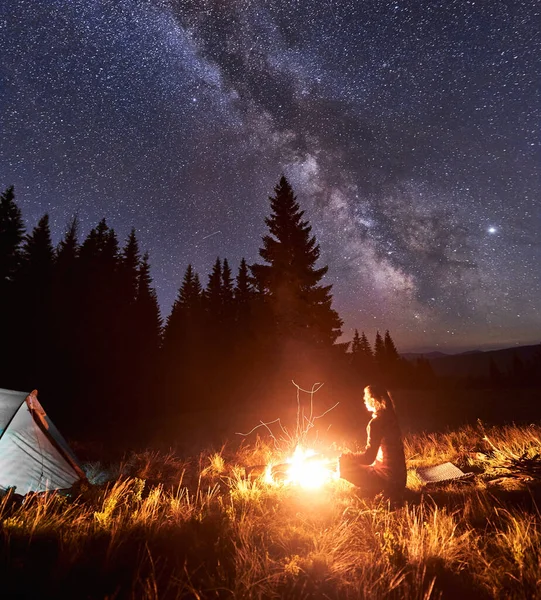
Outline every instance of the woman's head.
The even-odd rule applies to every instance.
[[[393,407],[391,397],[386,389],[378,385],[373,384],[365,387],[364,390],[364,400],[366,407],[370,412],[375,413],[385,410],[389,408],[392,410]]]

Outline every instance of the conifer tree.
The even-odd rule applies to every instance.
[[[220,258],[218,257],[215,262],[212,270],[208,278],[208,283],[204,293],[205,304],[210,323],[215,324],[221,321],[223,304],[223,295],[222,291],[223,287],[222,280],[222,266]]]
[[[224,370],[227,372],[229,359],[233,349],[239,342],[238,338],[235,334],[235,311],[234,286],[231,269],[227,259],[224,259],[222,266],[222,331],[224,344],[222,350],[224,354],[223,359]],[[230,355],[226,358],[225,354]]]
[[[400,381],[402,381],[406,378],[409,364],[401,360],[393,340],[392,339],[388,330],[386,330],[384,340],[384,363],[385,375],[389,383],[395,384]]]
[[[368,383],[373,370],[373,357],[370,345],[364,332],[359,336],[358,330],[356,329],[353,337],[351,359],[355,374],[362,380],[363,385],[369,384]]]
[[[373,359],[373,353],[370,344],[363,330],[360,340],[359,347],[359,354],[365,359],[367,363],[371,363]]]
[[[22,276],[32,280],[34,286],[44,282],[48,282],[51,278],[54,261],[54,253],[49,224],[49,217],[46,213],[38,222],[32,233],[26,236],[23,247],[21,263]]]
[[[40,220],[31,233],[25,237],[21,258],[20,274],[17,280],[17,298],[20,327],[20,338],[24,341],[25,357],[23,380],[26,387],[38,380],[42,388],[51,378],[50,369],[53,356],[52,335],[52,293],[54,258],[54,252],[49,225],[49,217],[46,213]]]
[[[124,412],[124,422],[130,420],[135,424],[138,419],[136,413],[141,413],[140,396],[142,392],[141,384],[148,368],[149,350],[143,343],[141,335],[142,329],[146,326],[140,320],[136,305],[138,290],[140,262],[140,252],[135,230],[132,228],[118,257],[117,266],[117,275],[115,281],[115,295],[114,302],[111,306],[111,310],[115,315],[114,327],[111,332],[111,343],[115,346],[116,384],[120,384],[120,390],[117,396],[118,420]]]
[[[132,228],[122,252],[119,265],[123,298],[124,302],[129,303],[135,302],[138,291],[138,285],[140,270],[140,258],[139,245],[136,236],[135,229]]]
[[[21,257],[21,248],[24,237],[24,226],[21,212],[14,200],[14,189],[11,185],[0,197],[0,325],[1,337],[4,343],[0,345],[0,377],[5,386],[18,387],[17,374],[13,369],[17,354],[10,342],[20,339],[19,323],[17,313],[17,302],[14,295],[14,280],[19,269]]]
[[[359,335],[358,329],[354,329],[354,334],[351,345],[351,353],[353,357],[355,357],[360,353],[360,349],[361,339]]]
[[[163,344],[163,364],[165,369],[164,378],[166,385],[166,390],[173,402],[172,408],[174,414],[181,405],[186,409],[190,403],[201,401],[198,397],[198,382],[203,376],[201,361],[203,345],[202,333],[203,325],[202,311],[203,295],[199,278],[190,264],[186,270],[181,286],[165,326]]]
[[[224,258],[222,268],[222,303],[224,316],[227,321],[231,320],[233,311],[234,299],[234,287],[231,269],[227,259]]]
[[[384,342],[378,329],[376,335],[374,347],[374,358],[377,365],[379,369],[384,369],[386,365],[386,355]]]
[[[133,321],[132,325],[136,331],[134,342],[135,351],[132,355],[132,368],[137,377],[133,380],[136,385],[132,392],[135,399],[137,432],[144,433],[144,428],[148,430],[149,420],[153,420],[153,426],[158,416],[157,408],[149,400],[158,388],[159,376],[158,367],[162,333],[162,322],[156,292],[152,285],[148,252],[144,254],[140,264],[138,274],[136,299],[133,308]]]
[[[399,360],[399,355],[396,348],[395,344],[390,335],[389,330],[386,330],[384,339],[385,353],[385,360],[388,366],[395,365]]]
[[[251,280],[246,260],[242,257],[236,278],[234,293],[234,297],[237,310],[237,317],[242,321],[244,316],[249,312],[249,308],[252,302],[255,292]]]
[[[115,231],[107,225],[104,218],[89,233],[80,247],[78,263],[78,304],[80,309],[77,335],[80,356],[77,379],[86,383],[80,391],[79,397],[81,402],[91,402],[95,409],[88,417],[87,428],[95,427],[99,418],[106,421],[111,430],[120,427],[119,421],[122,417],[121,400],[125,394],[123,377],[119,377],[119,372],[124,372],[121,366],[123,345],[120,314],[122,305],[118,274],[120,261],[118,240]]]
[[[257,287],[264,293],[276,333],[280,337],[288,337],[316,348],[330,348],[339,336],[342,323],[337,313],[332,308],[331,285],[324,286],[319,283],[327,271],[327,267],[315,268],[320,255],[320,250],[315,237],[311,235],[311,226],[303,220],[304,212],[300,208],[289,182],[283,175],[274,190],[275,195],[270,198],[272,214],[265,221],[269,229],[269,234],[263,237],[263,245],[260,249],[259,254],[266,264],[254,264],[251,268]]]
[[[79,223],[77,217],[74,217],[68,226],[64,236],[59,243],[55,251],[55,259],[57,276],[62,274],[62,277],[70,277],[74,274],[75,266],[78,255],[79,248],[78,243],[78,237]]]
[[[11,185],[0,197],[0,299],[6,291],[6,284],[12,282],[15,275],[19,267],[21,259],[21,248],[24,237],[24,225],[21,211],[14,201],[14,189]]]
[[[55,361],[57,365],[56,372],[63,375],[56,377],[55,401],[63,408],[58,413],[59,425],[65,425],[70,430],[72,420],[76,420],[76,411],[70,399],[77,395],[77,377],[79,356],[78,347],[79,343],[77,322],[81,319],[78,292],[78,255],[79,251],[78,238],[78,221],[75,216],[69,224],[65,233],[55,250],[55,264],[53,282],[53,323],[55,343]]]
[[[150,273],[149,256],[146,252],[139,267],[136,304],[136,322],[139,326],[139,334],[143,345],[149,349],[150,354],[156,354],[161,344],[162,330],[162,322],[156,292],[152,285],[152,279]]]
[[[257,377],[254,371],[254,363],[260,355],[256,346],[256,330],[257,326],[255,316],[256,294],[252,285],[246,260],[242,257],[235,280],[234,295],[234,312],[233,317],[235,325],[234,336],[236,347],[232,370],[237,376],[235,384],[239,394],[244,394],[250,385],[248,371],[253,378]]]
[[[200,324],[201,314],[202,294],[202,290],[198,275],[194,272],[193,268],[190,264],[186,270],[182,283],[170,314],[167,319],[164,334],[164,349],[169,352],[177,355],[179,349],[184,350],[183,343]]]

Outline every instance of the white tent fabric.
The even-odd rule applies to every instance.
[[[75,456],[65,440],[54,426],[38,401],[36,392],[28,393],[0,389],[0,488],[15,487],[16,493],[23,495],[31,491],[39,492],[58,489],[67,489],[84,476]]]

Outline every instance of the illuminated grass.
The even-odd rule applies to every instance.
[[[284,460],[273,444],[257,439],[252,448],[245,442],[238,451],[210,451],[187,461],[150,451],[133,456],[118,467],[119,476],[103,486],[84,485],[77,496],[65,498],[53,493],[29,497],[20,502],[9,495],[0,500],[2,547],[1,573],[6,596],[42,597],[44,587],[50,597],[125,598],[422,598],[538,598],[541,579],[541,519],[535,500],[541,496],[536,469],[541,427],[508,427],[487,430],[480,426],[440,435],[410,437],[405,441],[410,468],[450,461],[476,473],[472,480],[427,487],[409,472],[409,490],[403,499],[363,498],[354,487],[340,480],[315,491],[291,486],[269,485],[261,478],[245,479],[244,466]],[[512,471],[518,464],[527,470]]]

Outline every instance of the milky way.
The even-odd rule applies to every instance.
[[[134,225],[142,247],[150,252],[153,274],[164,316],[168,314],[188,262],[205,277],[217,256],[255,261],[269,210],[268,197],[282,172],[288,176],[319,240],[336,308],[344,320],[344,340],[358,327],[372,337],[377,329],[390,329],[399,349],[493,347],[541,341],[541,277],[540,10],[537,1],[399,1],[176,1],[2,0],[0,20],[0,186],[13,184],[27,224],[32,227],[44,212],[49,212],[57,241],[74,213],[80,217],[82,236],[104,216],[123,240]]]

